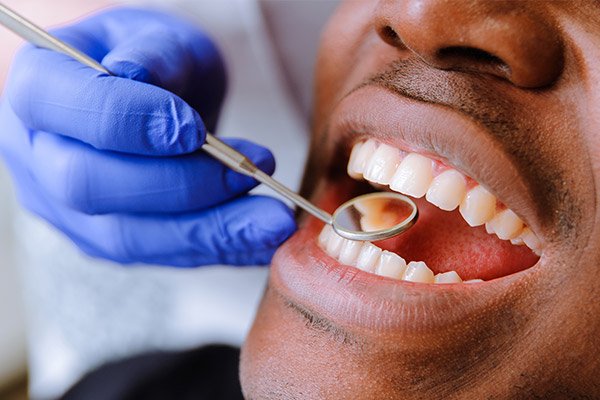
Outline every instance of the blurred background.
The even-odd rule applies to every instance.
[[[16,242],[12,217],[18,209],[8,174],[3,163],[0,163],[0,399],[26,399],[26,373],[27,367],[26,336],[24,303],[19,275],[19,261],[15,250]],[[45,26],[57,25],[71,21],[82,15],[108,6],[110,2],[99,0],[76,1],[54,0],[51,8],[46,1],[18,0],[4,0],[3,3]],[[12,58],[22,42],[16,35],[0,26],[0,42],[2,50],[0,54],[0,92],[3,89]]]
[[[242,271],[221,267],[181,271],[143,266],[131,269],[86,257],[45,223],[29,215],[18,207],[7,171],[0,161],[0,400],[27,399],[27,387],[32,398],[56,398],[85,374],[108,361],[151,350],[183,350],[214,342],[240,346],[248,330],[263,289],[267,273],[266,268],[246,268]],[[59,26],[106,7],[125,4],[164,8],[190,19],[212,34],[225,56],[229,74],[229,88],[217,133],[226,136],[246,137],[268,146],[279,160],[276,177],[292,187],[298,187],[306,154],[311,102],[313,67],[321,28],[337,4],[337,0],[158,0],[134,1],[77,0],[3,0],[5,4],[45,27]],[[0,26],[0,90],[4,85],[13,56],[22,40]]]

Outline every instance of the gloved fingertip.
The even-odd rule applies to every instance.
[[[255,155],[253,156],[252,161],[264,172],[270,175],[274,173],[276,165],[275,159],[272,153],[267,149],[261,146],[260,145]]]
[[[246,140],[234,138],[227,138],[223,140],[247,157],[264,172],[270,175],[274,173],[276,165],[276,162],[273,153],[267,148],[263,146]]]
[[[261,200],[265,203],[261,210],[262,211],[258,216],[248,227],[251,236],[264,247],[276,247],[280,245],[284,242],[296,231],[297,227],[292,210],[278,200],[262,196]]]
[[[270,175],[275,171],[275,160],[273,154],[266,148],[247,141],[227,138],[223,140],[247,157],[260,169],[264,172]],[[234,170],[227,168],[224,175],[224,185],[227,189],[228,193],[234,195],[243,193],[248,191],[259,184],[255,179],[234,171]]]
[[[197,143],[199,143],[198,147],[200,148],[206,141],[206,137],[208,132],[208,129],[204,121],[197,112],[195,115],[197,128]]]
[[[159,82],[156,82],[158,78],[145,67],[142,65],[129,60],[117,59],[116,60],[113,53],[109,53],[103,60],[102,63],[112,74],[119,77],[160,86]]]
[[[160,116],[152,117],[148,123],[149,127],[145,132],[152,151],[152,155],[175,155],[188,154],[197,151],[205,141],[206,135],[206,128],[203,121],[197,112],[182,100],[175,96],[169,94],[165,95],[167,104],[164,108],[168,108],[167,112],[168,117]]]

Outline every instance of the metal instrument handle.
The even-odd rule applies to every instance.
[[[303,209],[322,221],[328,224],[334,223],[331,215],[313,204],[276,180],[262,171],[246,157],[217,138],[207,133],[205,144],[202,147],[205,151],[222,162],[233,170],[251,177],[257,180],[288,199]]]
[[[244,155],[207,132],[205,142],[202,146],[203,150],[229,167],[238,172],[254,178],[288,199],[303,209],[327,224],[332,224],[332,216],[316,206],[262,171]],[[98,71],[109,75],[113,75],[102,65],[87,55],[62,41],[27,19],[4,5],[0,3],[0,23],[21,37],[39,47],[48,49],[62,53]]]

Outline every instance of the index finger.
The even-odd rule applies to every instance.
[[[199,148],[204,141],[205,127],[198,113],[177,96],[161,88],[132,80],[109,76],[94,70],[65,55],[48,50],[28,46],[17,55],[7,88],[7,96],[16,114],[30,128],[65,135],[89,144],[98,149],[145,155],[172,155],[189,153]]]

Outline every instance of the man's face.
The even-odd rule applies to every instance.
[[[302,193],[329,212],[356,194],[379,190],[401,191],[415,197],[421,213],[416,226],[396,239],[372,245],[344,243],[331,234],[318,236],[324,224],[305,216],[300,231],[275,254],[269,285],[242,355],[241,376],[246,397],[252,399],[597,398],[600,394],[600,230],[597,206],[600,159],[600,5],[594,1],[567,2],[390,0],[386,1],[348,1],[341,6],[324,31],[317,71],[315,115],[311,154]],[[424,261],[428,268],[412,262],[405,271],[403,262],[380,247],[400,256],[406,261]],[[443,284],[439,281],[457,282],[481,278],[484,282]]]

